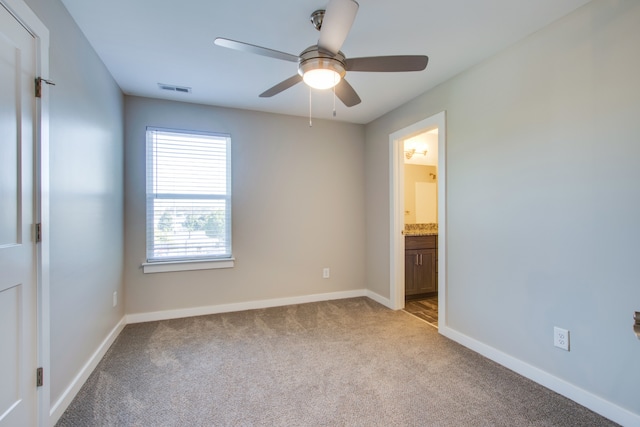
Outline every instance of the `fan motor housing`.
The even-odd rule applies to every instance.
[[[298,73],[302,76],[308,71],[314,69],[329,69],[337,72],[342,79],[346,74],[345,56],[341,51],[336,54],[326,53],[319,50],[318,46],[314,45],[304,50],[300,55],[298,70]]]

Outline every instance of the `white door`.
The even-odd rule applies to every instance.
[[[33,124],[35,107],[34,88],[36,57],[35,38],[0,4],[0,427],[11,426],[35,426],[37,422],[36,353],[37,332],[36,327],[36,248],[33,232],[34,204],[34,128]]]

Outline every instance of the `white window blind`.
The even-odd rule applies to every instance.
[[[146,220],[147,240],[147,262],[218,259],[231,258],[231,186],[230,139],[229,135],[155,128],[148,127],[147,132]]]

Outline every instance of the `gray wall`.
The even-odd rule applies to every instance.
[[[633,0],[596,0],[496,56],[366,126],[366,197],[368,250],[367,257],[367,283],[374,292],[389,296],[389,134],[446,109],[447,113],[447,326],[461,333],[640,415],[637,387],[640,382],[640,342],[631,331],[633,310],[640,310],[638,243],[640,239],[640,80],[637,73],[640,68],[640,2]],[[552,332],[554,324],[571,330],[571,352],[554,349]]]
[[[302,118],[127,96],[125,100],[126,131],[125,166],[125,273],[127,313],[142,313],[361,289],[365,289],[364,182],[364,126],[315,119],[312,127]],[[236,260],[235,268],[182,272],[143,274],[140,267],[145,258],[145,126],[152,126],[229,133],[232,139],[233,254]],[[322,267],[331,267],[331,279],[322,279]]]
[[[55,403],[79,371],[124,314],[124,303],[112,309],[112,292],[117,291],[123,296],[122,278],[123,188],[123,97],[120,90],[59,0],[25,0],[50,31],[50,76],[45,75],[57,84],[48,91],[50,98],[50,258],[51,403]]]
[[[365,127],[318,120],[311,129],[305,119],[131,97],[126,98],[126,147],[125,276],[128,314],[364,288],[389,297],[389,133],[447,109],[448,326],[458,331],[636,413],[640,413],[635,384],[639,383],[640,342],[631,334],[631,316],[640,303],[636,241],[640,241],[640,143],[640,83],[636,76],[639,66],[640,4],[633,0],[595,0],[582,9]],[[51,31],[51,77],[58,85],[50,91],[51,145],[51,396],[54,403],[123,314],[122,304],[113,310],[110,296],[116,289],[122,296],[122,159],[123,99],[120,91],[59,1],[25,0]],[[237,264],[233,269],[143,275],[139,267],[144,258],[144,127],[148,125],[230,132],[233,138],[234,248]],[[572,330],[572,349],[569,354],[551,346],[551,330],[555,324]],[[330,266],[332,279],[321,280],[321,269]]]

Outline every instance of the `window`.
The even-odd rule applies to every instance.
[[[155,128],[147,128],[146,219],[147,253],[145,272],[172,271],[176,269],[153,270],[147,271],[146,267],[159,263],[231,260],[231,186],[230,139],[229,135]],[[216,268],[212,267],[195,267],[200,268]]]

